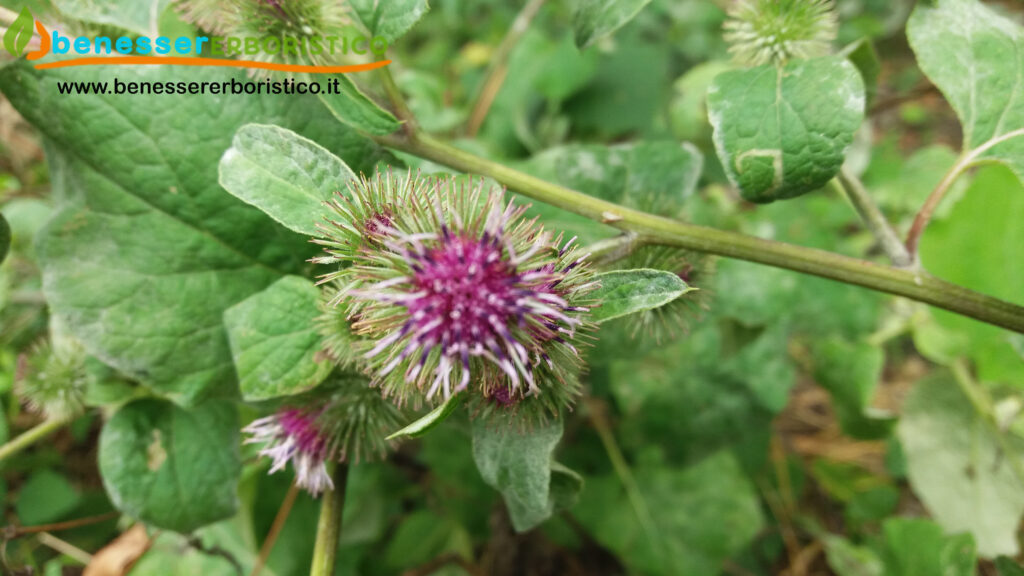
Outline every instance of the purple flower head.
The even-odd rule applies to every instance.
[[[546,395],[552,410],[572,401],[578,364],[578,347],[572,343],[590,329],[586,294],[596,286],[582,256],[576,254],[572,239],[565,244],[522,216],[527,208],[503,201],[501,193],[485,190],[481,184],[466,186],[450,180],[431,181],[414,178],[401,185],[389,185],[402,200],[390,203],[392,216],[377,245],[351,238],[345,256],[351,264],[328,277],[349,288],[340,290],[335,302],[349,312],[353,332],[369,342],[362,358],[373,381],[400,400],[417,391],[429,398],[445,397],[474,386],[482,392],[506,388],[511,403],[526,396]],[[327,250],[338,257],[342,243],[334,241]],[[368,229],[359,223],[342,226],[344,230]],[[380,210],[363,210],[361,223]],[[394,178],[378,176],[375,191],[383,188],[380,182]]]
[[[242,431],[251,436],[244,443],[262,443],[263,447],[258,454],[269,457],[272,461],[270,473],[283,470],[290,460],[295,470],[297,485],[316,495],[327,489],[333,489],[333,484],[324,463],[331,457],[331,442],[318,423],[319,412],[297,408],[284,408],[272,415],[254,421]]]
[[[406,417],[391,403],[382,397],[379,390],[369,387],[366,378],[337,375],[311,395],[295,401],[294,405],[280,409],[271,415],[254,421],[243,430],[250,436],[245,442],[263,444],[259,454],[270,458],[272,462],[270,474],[285,468],[290,461],[296,473],[296,484],[315,495],[333,487],[326,463],[333,460],[356,463],[384,457],[388,447],[387,435],[399,428]]]

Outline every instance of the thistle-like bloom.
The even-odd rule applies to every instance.
[[[346,222],[327,229],[323,243],[331,255],[319,261],[351,263],[326,277],[343,285],[336,303],[349,311],[353,332],[369,342],[362,358],[369,376],[387,392],[402,401],[418,390],[429,398],[446,397],[472,386],[488,398],[504,387],[511,402],[529,396],[540,396],[547,410],[556,411],[573,400],[579,363],[578,345],[589,330],[587,294],[598,285],[571,241],[563,242],[524,217],[525,208],[503,200],[500,192],[485,190],[482,183],[466,186],[453,179],[434,181],[413,178],[398,186],[393,176],[378,175],[375,183],[356,184],[350,198],[338,198],[335,207],[345,206]],[[381,200],[368,209],[367,196]],[[380,218],[382,205],[388,209],[386,221]]]
[[[838,29],[838,17],[833,0],[737,0],[728,11],[730,17],[724,25],[724,38],[730,45],[730,51],[739,63],[754,66],[773,63],[781,65],[791,59],[811,58],[828,54]]]
[[[385,436],[399,428],[404,419],[399,410],[381,396],[380,391],[370,387],[364,378],[339,377],[325,385],[335,390],[327,396],[310,396],[297,400],[295,404],[281,409],[271,415],[254,421],[242,431],[251,436],[244,442],[263,444],[259,454],[270,458],[272,462],[270,474],[282,470],[291,462],[296,474],[296,484],[315,495],[334,487],[327,469],[327,462],[333,461],[357,463],[383,457],[389,445]]]

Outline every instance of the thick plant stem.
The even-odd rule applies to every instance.
[[[348,469],[347,463],[337,463],[332,473],[334,485],[333,490],[326,490],[322,497],[321,508],[318,524],[310,576],[333,576],[335,572],[336,557],[341,530],[342,513],[344,508]]]
[[[10,457],[19,453],[39,441],[44,439],[52,434],[62,427],[71,422],[73,418],[52,418],[43,422],[31,429],[23,433],[0,447],[0,463]]]
[[[922,271],[890,267],[829,252],[681,222],[620,206],[544,180],[461,150],[422,134],[415,134],[411,137],[389,136],[376,138],[382,144],[461,171],[490,177],[513,190],[529,197],[636,234],[640,243],[676,246],[696,251],[778,267],[905,297],[1024,334],[1024,308],[933,277]]]
[[[466,129],[466,136],[474,137],[482,125],[503,83],[508,71],[508,59],[513,49],[528,29],[531,22],[546,0],[529,0],[516,17],[508,32],[496,49],[487,70],[486,75],[471,111]]]
[[[904,244],[863,185],[859,180],[844,169],[840,173],[837,179],[839,191],[847,198],[865,224],[875,237],[879,244],[894,266],[905,268],[911,266],[914,262]]]

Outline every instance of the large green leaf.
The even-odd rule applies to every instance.
[[[755,490],[730,452],[723,449],[693,466],[681,469],[661,467],[643,467],[634,470],[636,484],[646,512],[626,496],[618,477],[588,478],[588,487],[573,513],[596,540],[619,556],[633,574],[678,575],[682,566],[687,574],[719,574],[723,561],[742,551],[762,529],[764,519]]]
[[[948,218],[930,224],[921,240],[920,255],[923,263],[930,272],[946,280],[1019,304],[1024,304],[1024,267],[1019,265],[1024,238],[1024,186],[1005,166],[991,166],[980,170],[963,198],[954,206]],[[1024,336],[940,310],[933,310],[935,323],[922,325],[914,336],[919,342],[944,340],[945,360],[931,353],[934,360],[946,361],[959,356],[969,356],[976,362],[980,379],[1024,387]]]
[[[248,124],[240,128],[234,136],[231,147],[224,153],[219,166],[219,183],[229,192],[245,202],[258,208],[275,220],[293,231],[311,236],[318,235],[317,226],[330,212],[324,205],[338,190],[344,190],[348,182],[356,178],[348,166],[339,158],[319,145],[286,129],[275,126]]]
[[[791,61],[783,67],[769,65],[720,73],[708,90],[708,105],[716,149],[729,178],[747,200],[761,203],[795,197],[820,188],[836,175],[864,117],[865,95],[864,84],[854,64],[839,57],[825,57],[809,60]]]
[[[963,148],[975,162],[996,159],[1009,165],[1020,178],[1024,178],[1024,37],[1024,29],[1012,21],[999,15],[976,0],[938,0],[934,2],[919,2],[908,23],[907,35],[922,70],[944,94],[959,117],[963,130]]]
[[[238,447],[238,416],[234,406],[226,402],[208,402],[187,412],[166,400],[144,399],[123,406],[104,427],[99,440],[99,466],[104,484],[112,500],[119,510],[155,526],[180,532],[188,532],[205,525],[231,516],[237,508],[236,490],[241,471],[241,463]]]
[[[609,271],[596,276],[601,286],[590,295],[600,303],[591,310],[594,320],[600,323],[636,313],[654,309],[669,303],[694,289],[690,287],[676,274],[660,270],[646,269]]]
[[[348,3],[366,28],[371,34],[383,37],[390,43],[405,34],[429,9],[428,0],[350,0]]]
[[[1024,493],[1021,489],[1023,478],[1016,476],[1014,467],[1024,461],[1024,440],[1007,433],[1001,443],[996,431],[975,412],[972,404],[949,377],[938,376],[918,383],[906,400],[898,428],[899,438],[906,455],[908,476],[912,487],[936,520],[947,533],[968,532],[974,535],[980,553],[987,557],[1003,554],[1015,555],[1018,551],[1017,530],[1024,512]]]
[[[575,38],[577,46],[585,48],[622,27],[636,16],[652,0],[579,0],[574,19]]]
[[[563,426],[561,419],[554,419],[521,431],[506,425],[500,425],[492,419],[477,418],[473,424],[473,456],[481,476],[486,483],[502,493],[513,527],[520,532],[528,530],[549,518],[559,505],[570,499],[566,494],[578,492],[583,480],[570,470],[553,462],[552,455],[555,447],[562,436]]]
[[[46,138],[56,197],[63,201],[37,244],[48,302],[90,353],[128,374],[182,400],[195,401],[211,393],[235,394],[234,370],[222,319],[223,310],[268,286],[283,274],[302,269],[312,250],[304,238],[281,227],[255,209],[237,200],[217,185],[217,162],[241,124],[257,121],[291,127],[338,152],[355,170],[369,170],[380,156],[377,146],[333,121],[315,98],[282,95],[233,98],[211,95],[138,95],[134,96],[60,95],[58,81],[94,81],[96,73],[87,68],[40,71],[18,62],[0,70],[0,86],[13,104]],[[104,68],[105,72],[123,82],[224,81],[241,77],[218,70],[147,67]]]
[[[323,381],[333,369],[332,363],[316,356],[321,349],[321,338],[314,327],[314,320],[320,313],[318,305],[320,293],[310,280],[294,276],[285,276],[263,291],[252,296],[225,311],[224,318],[243,398],[254,401],[295,394],[311,389]]]

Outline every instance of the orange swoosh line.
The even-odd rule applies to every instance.
[[[51,46],[51,39],[48,32],[41,22],[35,20],[35,28],[41,39],[40,49],[36,51],[27,54],[26,57],[29,60],[36,60],[45,56],[50,52]]]
[[[366,64],[335,66],[324,66],[298,65],[278,63],[191,57],[163,57],[125,56],[123,57],[88,57],[38,64],[34,65],[36,69],[51,69],[67,67],[101,65],[163,65],[228,67],[251,68],[290,72],[321,73],[348,73],[372,70],[383,67],[391,63],[391,59]]]

